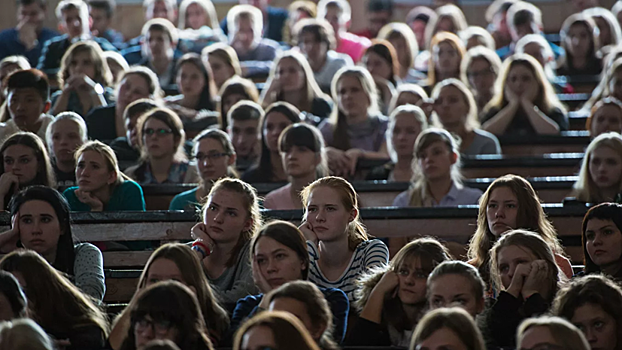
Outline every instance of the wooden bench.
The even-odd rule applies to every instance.
[[[568,131],[563,131],[558,135],[536,135],[527,137],[523,136],[499,136],[498,138],[504,155],[537,156],[553,153],[579,153],[584,152],[585,148],[589,145],[591,139],[588,131],[582,130],[572,130]]]

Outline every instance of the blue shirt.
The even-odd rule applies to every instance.
[[[109,201],[104,207],[104,211],[145,211],[146,207],[142,189],[136,182],[130,180],[126,180],[115,187]],[[78,200],[75,191],[79,187],[75,186],[66,189],[63,193],[69,204],[71,211],[77,211],[86,212],[91,211],[91,207],[84,203]]]
[[[169,210],[194,211],[200,210],[201,206],[198,202],[196,198],[196,193],[199,188],[194,188],[194,189],[182,192],[176,195],[172,200],[169,207]]]
[[[39,34],[37,39],[38,41],[35,47],[31,50],[27,51],[26,48],[19,39],[19,33],[16,28],[11,28],[0,32],[0,61],[6,57],[14,55],[20,55],[26,57],[32,67],[36,67],[38,63],[45,43],[49,40],[59,35],[57,32],[47,28],[43,28]]]

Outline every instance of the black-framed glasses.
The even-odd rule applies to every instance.
[[[198,161],[199,162],[203,162],[207,160],[212,161],[216,161],[223,157],[230,155],[227,153],[219,153],[213,152],[215,153],[202,154],[204,153],[199,153],[194,156],[194,159]]]
[[[163,320],[157,321],[146,319],[141,319],[135,323],[135,330],[142,333],[149,328],[155,333],[161,335],[166,335],[172,326],[171,322],[167,320]]]
[[[146,136],[153,135],[155,134],[159,136],[164,136],[172,133],[173,131],[170,129],[158,128],[160,129],[146,128],[148,129],[144,129],[143,134]]]

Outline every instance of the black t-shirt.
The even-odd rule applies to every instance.
[[[503,135],[535,135],[536,131],[529,120],[527,115],[521,107],[519,107],[514,117],[506,129]],[[558,108],[556,106],[551,112],[543,112],[558,125],[561,131],[568,129],[568,125],[569,123],[567,114]],[[497,108],[492,108],[486,113],[485,113],[481,120],[482,124],[491,119],[501,110]]]
[[[57,182],[57,186],[60,188],[75,186],[76,182],[75,171],[67,172],[65,172],[61,170],[57,167],[56,163],[53,164],[53,168],[56,178]]]
[[[116,105],[108,105],[108,106],[97,108],[93,110],[87,115],[85,119],[87,126],[89,138],[94,140],[98,140],[102,142],[107,143],[117,138],[116,131],[116,123],[115,121]]]

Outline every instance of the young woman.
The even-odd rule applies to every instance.
[[[394,48],[396,52],[399,65],[399,70],[398,76],[402,83],[417,83],[425,79],[426,75],[414,69],[415,58],[419,53],[419,48],[416,37],[412,30],[406,23],[394,23],[388,24],[381,28],[378,34],[378,39],[388,40]]]
[[[622,223],[619,216],[622,212],[622,205],[611,203],[603,203],[590,209],[586,214],[583,220],[582,229],[582,241],[584,256],[584,274],[602,273],[618,281],[622,280]]]
[[[28,316],[27,299],[17,279],[11,274],[5,271],[0,271],[0,322],[21,318],[25,318]]]
[[[500,88],[483,112],[482,123],[483,129],[497,135],[511,134],[516,135],[551,134],[556,134],[568,128],[568,119],[565,109],[561,104],[555,94],[552,86],[545,76],[541,66],[533,57],[523,54],[516,54],[505,60],[498,81]]]
[[[324,295],[316,285],[307,281],[294,281],[285,284],[275,290],[268,295],[270,311],[280,311],[289,312],[295,315],[305,326],[310,335],[323,350],[335,350],[340,349],[331,334],[333,323],[333,317],[327,301]]]
[[[332,109],[332,105],[328,96],[323,93],[315,80],[313,73],[306,58],[301,54],[295,51],[291,50],[285,52],[276,59],[261,96],[261,105],[265,108],[274,103],[280,101],[288,102],[297,108],[302,112],[306,112],[323,120],[327,118],[330,114]]]
[[[591,275],[574,279],[557,293],[552,309],[554,315],[565,318],[580,329],[586,337],[592,349],[617,350],[622,347],[622,290],[619,285],[602,275]]]
[[[261,313],[244,324],[236,334],[233,347],[234,350],[253,350],[276,349],[319,350],[321,349],[312,338],[302,322],[289,312],[270,311]]]
[[[213,346],[207,335],[202,312],[196,297],[191,289],[176,281],[162,281],[148,287],[140,294],[130,310],[131,323],[124,341],[120,348],[122,350],[136,350],[141,349],[150,341],[154,339],[167,339],[173,341],[182,350],[212,350]]]
[[[602,70],[602,60],[598,57],[599,43],[599,34],[597,24],[589,17],[582,13],[578,13],[570,16],[563,22],[560,32],[562,46],[566,52],[565,61],[561,64],[557,70],[557,75],[599,75]]]
[[[235,76],[240,76],[242,75],[239,61],[235,50],[229,45],[222,43],[217,43],[210,45],[203,49],[201,54],[203,62],[209,64],[218,91],[221,91],[222,86],[224,85],[226,81]]]
[[[221,130],[225,131],[228,130],[228,119],[229,111],[233,105],[242,100],[248,100],[258,104],[259,98],[259,94],[255,85],[251,80],[246,79],[235,76],[224,83],[219,91],[220,99],[218,105],[218,109],[220,116],[220,122]]]
[[[355,301],[356,279],[371,268],[387,263],[388,259],[388,250],[384,243],[377,239],[369,239],[365,227],[360,223],[357,195],[351,184],[342,178],[329,176],[317,180],[303,189],[301,196],[303,201],[304,211],[303,224],[299,227],[306,237],[310,260],[310,269],[309,280],[315,283],[320,287],[340,289],[345,292],[351,302]]]
[[[0,348],[7,349],[49,350],[54,350],[55,348],[52,340],[36,322],[27,318],[23,318],[10,322],[4,322],[0,323]]]
[[[556,57],[551,47],[551,44],[540,34],[527,34],[517,41],[515,47],[515,54],[525,54],[534,58],[540,65],[543,69],[544,74],[553,87],[556,93],[575,93],[571,86],[564,82],[560,82],[556,75],[555,71],[557,67]]]
[[[301,122],[300,117],[300,111],[294,106],[286,102],[276,102],[268,107],[260,123],[261,129],[261,152],[257,164],[252,167],[243,174],[242,180],[251,183],[283,182],[287,180],[287,175],[285,172],[279,151],[279,138],[284,129],[290,125]]]
[[[212,1],[208,0],[184,0],[179,5],[179,17],[178,26],[179,40],[178,49],[183,52],[190,52],[198,54],[206,47],[215,42],[225,41],[225,37],[220,28],[216,11]]]
[[[473,48],[478,47],[483,47],[493,51],[496,49],[495,41],[492,35],[486,29],[479,26],[470,26],[462,31],[458,33],[464,44],[467,51]]]
[[[417,106],[423,109],[426,114],[426,116],[429,120],[429,113],[432,110],[427,107],[432,107],[432,105],[429,101],[428,95],[422,87],[416,84],[405,83],[398,86],[392,100],[389,105],[389,110],[392,114],[398,106],[399,107],[408,104],[412,105]]]
[[[466,155],[493,154],[501,154],[501,149],[498,139],[492,134],[486,131],[479,129],[480,125],[478,118],[477,108],[474,97],[469,90],[460,80],[454,78],[450,78],[440,82],[434,87],[431,97],[434,102],[434,112],[432,116],[433,123],[444,128],[451,133],[457,135],[460,139],[460,153]]]
[[[19,56],[15,55],[3,58],[0,62],[0,88],[2,92],[0,92],[0,116],[1,114],[0,122],[5,122],[9,119],[8,112],[6,109],[6,93],[4,83],[6,78],[11,74],[17,71],[22,70],[30,69],[31,67],[28,61],[24,56]]]
[[[108,333],[108,321],[103,311],[96,305],[94,300],[81,292],[66,278],[35,251],[25,250],[20,250],[7,254],[0,262],[0,269],[12,273],[19,281],[26,294],[31,312],[29,316],[36,322],[49,334],[62,343],[68,343],[67,350],[90,349],[103,349]]]
[[[20,190],[33,185],[40,185],[55,188],[56,182],[53,169],[45,146],[41,139],[35,134],[28,132],[19,132],[10,137],[4,142],[0,148],[0,154],[3,158],[0,167],[0,208],[8,209],[11,198],[19,192]]]
[[[53,122],[49,125],[46,134],[46,141],[52,160],[52,164],[58,186],[74,186],[76,181],[75,174],[76,160],[75,153],[79,147],[88,141],[88,136],[86,125],[83,118],[73,112],[64,112],[57,115]]]
[[[384,180],[400,182],[409,182],[412,177],[412,161],[414,157],[413,152],[416,139],[420,133],[428,128],[427,118],[423,110],[415,105],[408,104],[400,106],[393,110],[389,118],[389,123],[386,134],[388,149],[391,159],[390,163],[374,168],[367,176],[366,180]]]
[[[154,72],[145,67],[139,66],[134,66],[125,72],[121,76],[115,92],[115,104],[93,110],[85,118],[88,128],[90,139],[104,141],[108,141],[125,135],[125,122],[123,115],[126,107],[131,103],[139,99],[144,98],[159,100],[161,91],[158,79]]]
[[[485,350],[486,348],[483,338],[479,330],[472,317],[463,308],[441,308],[429,312],[422,318],[415,329],[410,345],[409,350],[426,349],[434,350],[447,349],[480,350]]]
[[[110,147],[98,141],[89,141],[76,151],[77,166],[76,171],[77,186],[67,188],[63,193],[69,204],[72,211],[121,211],[125,210],[140,211],[145,211],[145,203],[141,187],[136,182],[132,181],[120,171],[115,154]]]
[[[453,4],[450,3],[439,7],[435,10],[436,16],[430,18],[430,20],[426,26],[425,31],[426,48],[431,49],[433,45],[431,43],[435,35],[441,32],[446,32],[457,35],[461,31],[465,30],[468,26],[466,18],[464,14],[460,8]]]
[[[331,172],[337,175],[353,175],[356,169],[356,165],[359,158],[374,158],[387,159],[388,155],[385,136],[388,120],[378,112],[377,89],[371,74],[363,67],[344,67],[337,72],[331,88],[335,106],[330,117],[319,125],[326,145],[329,165]]]
[[[257,290],[253,282],[252,271],[250,259],[250,241],[261,225],[258,201],[255,189],[243,181],[229,178],[222,178],[213,185],[202,209],[202,222],[197,224],[192,228],[191,235],[194,240],[193,245],[201,259],[209,281],[228,310],[232,310],[236,302],[241,298],[251,294],[255,294]]]
[[[620,26],[615,16],[607,9],[600,7],[592,7],[581,12],[586,16],[591,17],[598,27],[599,33],[599,42],[601,50],[606,53],[606,52],[615,47],[622,42],[622,35]]]
[[[524,230],[511,230],[497,241],[490,252],[491,260],[491,277],[496,290],[500,291],[493,306],[488,310],[485,319],[485,326],[490,346],[507,347],[514,346],[516,329],[523,319],[545,313],[551,304],[560,285],[565,277],[556,264],[554,255],[548,243],[537,233]]]
[[[216,87],[213,81],[211,73],[203,63],[199,55],[192,52],[181,57],[176,64],[176,83],[179,90],[180,94],[175,96],[171,96],[164,99],[168,107],[175,111],[186,122],[194,120],[197,116],[198,112],[204,110],[211,111],[215,110],[214,95],[216,91]]]
[[[388,114],[388,108],[395,92],[395,88],[398,84],[399,80],[399,66],[397,54],[391,43],[385,40],[378,39],[374,39],[371,46],[366,49],[364,53],[361,61],[364,66],[372,76],[379,93],[378,100],[379,108],[384,115]]]
[[[596,204],[604,202],[614,202],[622,191],[622,136],[618,133],[610,132],[602,134],[591,141],[590,145],[587,147],[577,182],[573,186],[573,190],[570,195],[583,202]]]
[[[590,346],[584,336],[578,328],[566,320],[558,317],[544,316],[541,317],[528,319],[521,323],[517,331],[517,346],[521,349],[531,349],[544,347],[551,349],[584,350],[590,350]]]
[[[234,167],[236,160],[236,153],[228,135],[223,131],[215,129],[208,129],[199,134],[193,141],[193,152],[196,163],[197,170],[200,176],[199,186],[197,188],[180,193],[173,198],[170,204],[169,210],[177,210],[196,211],[200,207],[211,188],[214,182],[223,177],[233,177],[237,179],[238,175]]]
[[[51,96],[52,106],[51,114],[56,115],[65,111],[75,112],[82,116],[86,116],[89,112],[98,107],[105,106],[112,101],[112,74],[104,57],[100,47],[95,41],[79,41],[68,48],[61,60],[59,84],[63,88]]]
[[[476,102],[478,112],[483,111],[487,103],[491,100],[495,93],[495,82],[499,74],[501,66],[501,61],[495,51],[482,47],[476,47],[468,50],[461,64],[461,79],[471,90]]]
[[[433,36],[431,43],[430,50],[431,56],[428,65],[428,78],[424,86],[425,91],[430,93],[437,83],[449,78],[460,79],[460,69],[461,61],[465,54],[465,49],[464,45],[458,36],[449,32],[441,32]]]
[[[360,313],[359,318],[349,334],[347,344],[354,346],[408,346],[413,330],[427,306],[426,293],[426,281],[429,275],[437,265],[445,261],[451,260],[451,256],[445,247],[436,240],[431,238],[421,238],[407,244],[398,252],[387,266],[375,269],[361,276],[358,282],[360,286],[356,293],[359,298],[356,305]]]
[[[162,281],[174,280],[179,282],[192,290],[198,302],[209,338],[216,345],[222,342],[229,325],[229,318],[226,311],[219,305],[215,295],[202,269],[201,264],[195,253],[186,244],[165,244],[156,250],[149,258],[138,282],[137,289],[130,303],[114,322],[110,335],[109,341],[113,349],[119,349],[126,338],[131,325],[130,314],[142,292],[152,285]]]
[[[589,131],[591,137],[595,138],[601,134],[608,132],[616,132],[622,135],[622,103],[616,97],[607,97],[600,100],[591,108],[591,112],[586,121],[586,130]]]
[[[159,108],[150,111],[140,117],[137,123],[138,139],[141,150],[141,161],[136,165],[126,169],[125,173],[131,178],[141,184],[188,183],[199,183],[199,176],[195,167],[189,163],[183,148],[185,141],[185,133],[181,120],[171,109]]]
[[[456,142],[449,132],[443,129],[429,128],[420,133],[415,143],[413,165],[413,176],[411,188],[399,194],[393,202],[393,206],[402,207],[419,207],[452,206],[471,204],[476,204],[482,193],[480,190],[462,186],[462,178],[460,173],[459,162],[460,156]]]
[[[21,247],[33,250],[46,259],[54,268],[68,276],[75,285],[85,293],[100,301],[104,298],[105,287],[102,255],[98,248],[88,243],[79,243],[74,245],[74,237],[71,230],[69,205],[63,196],[57,191],[51,188],[42,186],[31,186],[22,191],[14,197],[10,204],[10,210],[12,218],[12,225],[11,229],[0,234],[0,241],[1,251],[5,253]]]
[[[490,250],[496,241],[509,230],[521,228],[528,229],[541,235],[542,239],[548,243],[554,253],[555,261],[568,278],[572,277],[573,273],[570,261],[563,256],[564,252],[554,227],[547,219],[541,205],[540,200],[530,183],[522,177],[514,175],[506,175],[495,180],[481,197],[478,218],[478,223],[476,231],[470,241],[468,253],[469,263],[478,268],[481,276],[489,287],[491,283],[489,265],[489,256]],[[494,292],[490,289],[486,292],[490,295]]]
[[[485,285],[476,268],[462,261],[455,260],[442,262],[429,274],[427,281],[427,299],[429,307],[433,309],[455,305],[464,309],[475,319],[484,310],[485,304],[484,294],[485,290]]]
[[[231,321],[230,333],[234,333],[246,319],[252,317],[258,312],[269,308],[271,299],[265,296],[287,283],[307,279],[309,271],[309,256],[304,235],[298,228],[291,223],[277,220],[266,225],[260,230],[251,243],[253,277],[255,284],[262,294],[248,296],[239,300],[236,305]],[[334,328],[331,335],[337,342],[341,342],[345,334],[349,307],[349,303],[345,294],[340,290],[332,288],[320,288],[321,293],[328,303],[332,317]],[[331,328],[325,325],[326,329]]]
[[[277,210],[298,209],[303,208],[300,196],[300,191],[309,184],[317,179],[328,175],[328,169],[322,135],[315,127],[306,124],[299,123],[288,126],[282,133],[279,139],[279,148],[284,170],[288,177],[288,184],[267,194],[264,200],[264,208]]]

